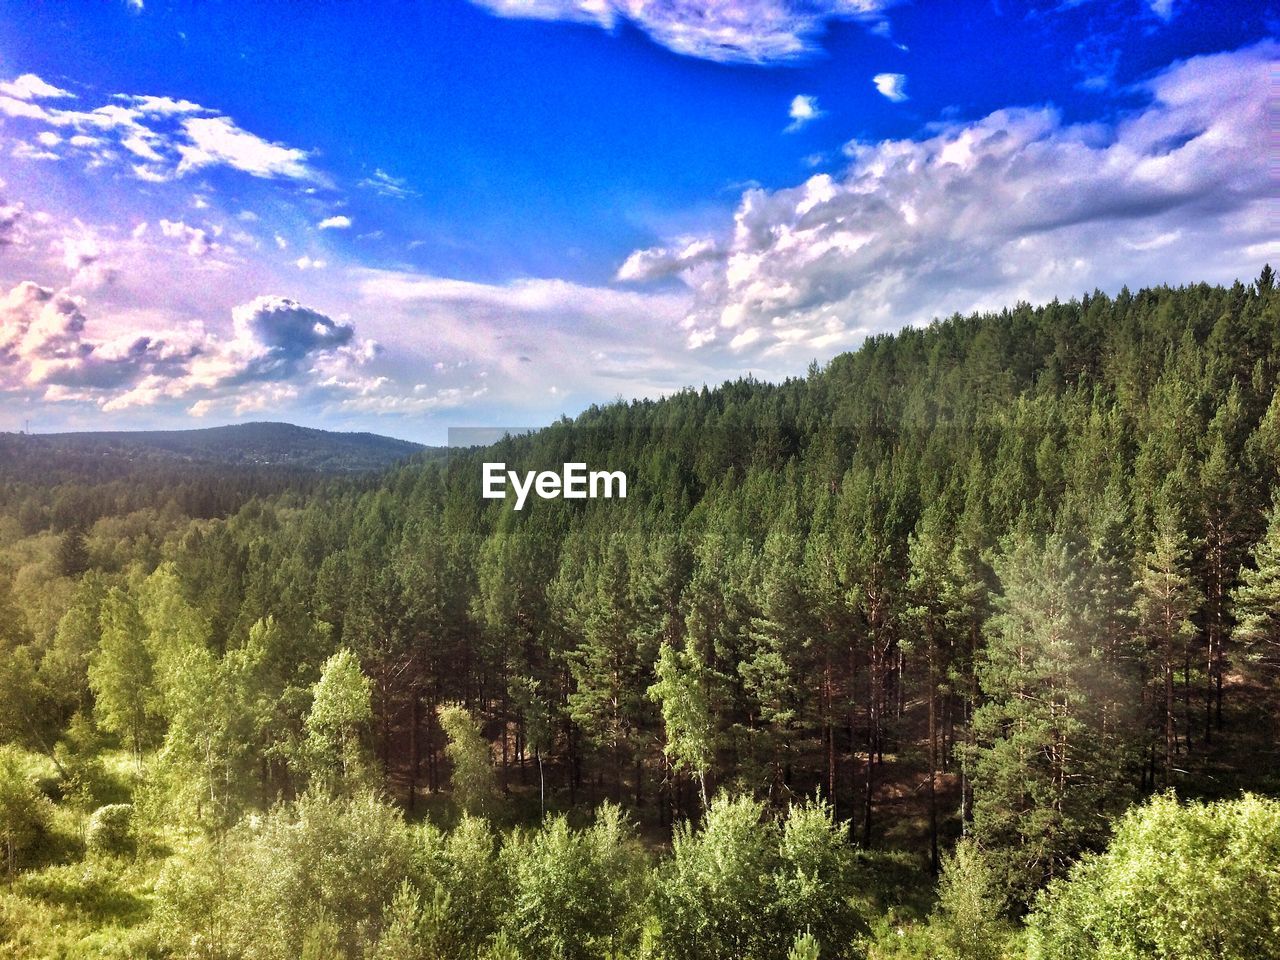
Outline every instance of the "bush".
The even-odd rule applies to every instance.
[[[414,879],[414,835],[397,810],[369,793],[346,799],[308,793],[294,803],[280,805],[261,818],[246,818],[220,843],[200,843],[167,863],[157,884],[156,927],[179,956],[250,956],[258,960],[295,960],[305,954],[359,957],[369,953],[380,937],[384,916],[406,877]],[[408,920],[402,915],[410,904],[401,903],[401,925]]]
[[[1182,960],[1277,960],[1280,951],[1280,801],[1246,795],[1235,801],[1181,805],[1170,793],[1131,811],[1122,819],[1106,852],[1080,861],[1065,880],[1056,882],[1041,896],[1029,921],[1029,957],[1033,960],[1090,960],[1094,958]]]
[[[92,854],[119,856],[132,853],[134,849],[133,824],[133,805],[125,803],[118,803],[103,806],[94,811],[89,819],[85,835],[86,851]]]
[[[710,806],[703,829],[696,831],[686,823],[676,834],[671,860],[663,866],[655,894],[657,920],[656,953],[665,960],[736,960],[742,956],[762,960],[785,960],[796,945],[797,934],[809,933],[825,959],[838,960],[852,955],[854,938],[862,931],[862,922],[850,903],[855,891],[852,848],[848,845],[847,828],[834,822],[829,809],[820,803],[795,806],[782,824],[766,813],[763,805],[749,798],[731,798],[721,795]]]
[[[35,781],[26,768],[22,754],[16,747],[0,746],[0,857],[4,858],[0,866],[6,874],[11,876],[22,863],[24,858],[49,830],[53,816],[53,804],[40,791]]]
[[[999,960],[1012,934],[1011,926],[1004,918],[1004,900],[997,877],[988,860],[972,839],[961,839],[951,855],[945,858],[939,884],[939,901],[930,925],[942,949],[942,956],[951,960]]]
[[[618,807],[608,804],[602,805],[591,828],[572,831],[563,817],[554,817],[535,832],[513,834],[501,855],[509,867],[514,889],[508,918],[510,942],[527,958],[553,957],[559,960],[593,960],[600,957],[633,956],[639,940],[647,899],[648,866],[631,827]]]

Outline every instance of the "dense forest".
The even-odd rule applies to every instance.
[[[1269,267],[1250,285],[1145,289],[950,319],[880,337],[780,385],[747,379],[651,401],[617,402],[487,448],[416,460],[371,478],[258,482],[231,468],[206,467],[190,496],[107,478],[56,487],[31,475],[0,486],[0,957],[753,959],[876,958],[1280,958],[1280,295]],[[628,473],[627,499],[529,502],[523,510],[480,496],[482,460],[527,471],[574,461]]]

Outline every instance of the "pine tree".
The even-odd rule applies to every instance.
[[[1107,750],[1094,693],[1100,673],[1114,668],[1092,655],[1099,629],[1083,593],[1080,566],[1060,537],[1023,535],[1010,541],[997,568],[1002,587],[979,666],[980,687],[986,700],[973,716],[977,743],[973,767],[975,793],[974,836],[995,858],[1002,884],[1014,901],[1024,903],[1045,880],[1061,875],[1072,858],[1105,829],[1098,810],[1123,802],[1122,773]]]
[[[946,538],[942,504],[937,500],[925,510],[908,544],[909,574],[906,585],[909,606],[905,609],[904,620],[908,633],[903,643],[907,650],[924,661],[926,670],[925,693],[927,706],[926,756],[928,775],[931,869],[936,873],[940,868],[937,780],[943,752],[940,744],[942,703],[963,623],[956,608],[956,590],[951,580],[950,546]]]
[[[1239,585],[1232,594],[1233,609],[1237,621],[1233,634],[1234,641],[1242,648],[1246,662],[1260,669],[1272,680],[1280,673],[1280,497],[1269,512],[1265,535],[1251,550],[1250,563],[1241,570]]]
[[[1175,677],[1178,661],[1188,658],[1187,649],[1197,635],[1192,617],[1201,599],[1190,575],[1190,543],[1171,495],[1166,491],[1158,500],[1152,544],[1140,567],[1136,608],[1139,629],[1147,641],[1149,674],[1158,692],[1151,702],[1158,705],[1157,726],[1162,732],[1163,747],[1162,754],[1163,783],[1167,787],[1173,783],[1174,756],[1179,746],[1175,689]]]

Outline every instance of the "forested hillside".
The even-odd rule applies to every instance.
[[[0,543],[0,817],[9,883],[0,906],[0,956],[507,958],[1280,957],[1280,390],[1280,296],[1269,267],[1252,285],[1150,289],[947,320],[881,337],[781,385],[744,380],[655,400],[611,404],[488,449],[400,466],[378,478],[256,495],[227,518],[172,507],[161,525],[133,506],[72,528],[47,509],[21,518],[10,485]],[[628,473],[626,500],[501,502],[480,498],[481,460],[553,470],[569,460]]]
[[[178,463],[246,467],[271,467],[332,472],[353,472],[382,469],[407,459],[425,448],[416,443],[367,433],[344,433],[306,428],[284,423],[254,422],[201,429],[157,431],[78,432],[43,434],[0,434],[0,450],[4,455],[6,477],[21,475],[24,467],[86,472],[95,470],[110,479],[112,470],[121,470],[121,460],[130,464],[169,465]]]

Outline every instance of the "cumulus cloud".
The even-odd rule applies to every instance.
[[[0,113],[34,129],[46,147],[63,146],[74,154],[85,154],[91,165],[123,164],[144,182],[163,182],[215,167],[227,167],[258,178],[290,180],[326,184],[327,179],[310,165],[307,151],[271,141],[238,126],[232,119],[193,102],[166,97],[117,94],[99,106],[88,109],[66,109],[35,101],[73,96],[30,73],[0,85]],[[56,133],[59,129],[70,132],[65,141]],[[59,137],[58,143],[48,143],[48,133]]]
[[[0,94],[23,101],[46,99],[73,98],[74,94],[48,83],[37,75],[28,73],[24,74],[9,82],[0,83]]]
[[[94,336],[88,330],[85,299],[26,280],[0,298],[0,393],[22,393],[49,402],[83,402],[111,411],[171,401],[189,402],[205,409],[221,404],[253,402],[247,398],[294,395],[313,389],[344,396],[368,382],[357,371],[378,353],[375,343],[356,340],[354,326],[280,296],[261,296],[232,310],[231,337],[211,333],[198,323],[157,331],[132,330],[118,337]]]
[[[182,221],[173,221],[162,219],[158,222],[164,237],[175,239],[185,244],[186,252],[192,257],[201,258],[210,252],[213,246],[208,233],[205,229],[191,226]]]
[[[336,215],[325,218],[317,224],[317,228],[321,230],[338,229],[349,229],[352,225],[353,221],[350,217],[343,215]]]
[[[328,351],[350,344],[355,331],[351,324],[335,321],[323,314],[292,300],[277,296],[261,296],[234,309],[232,314],[237,346],[274,369],[298,363],[311,353]]]
[[[497,16],[590,23],[610,30],[624,20],[648,34],[654,41],[675,52],[714,61],[757,63],[793,61],[812,55],[827,23],[834,20],[862,20],[874,25],[883,22],[883,12],[894,0],[684,0],[471,0]]]
[[[720,251],[715,241],[709,238],[685,238],[670,246],[658,246],[632,252],[618,270],[615,279],[625,282],[653,280],[688,272],[700,265],[717,261],[720,256]]]
[[[874,76],[872,81],[880,93],[888,99],[896,103],[905,101],[909,98],[905,91],[906,75],[898,73],[881,73]]]
[[[823,111],[819,108],[817,98],[809,95],[796,95],[791,102],[789,110],[789,116],[792,122],[786,128],[786,132],[794,132],[823,115]]]
[[[717,250],[686,265],[664,247],[638,251],[625,262],[619,279],[648,279],[678,273],[690,289],[693,305],[683,320],[687,345],[775,362],[772,372],[786,372],[805,359],[846,349],[866,335],[951,314],[1129,285],[1170,281],[1225,281],[1253,275],[1264,259],[1280,253],[1274,230],[1273,177],[1268,165],[1270,77],[1280,46],[1269,40],[1253,47],[1176,63],[1133,92],[1148,102],[1113,124],[1068,125],[1052,107],[1000,110],[979,120],[937,128],[928,139],[849,144],[847,169],[840,176],[818,175],[791,189],[746,191],[725,239],[706,238],[702,251]]]

